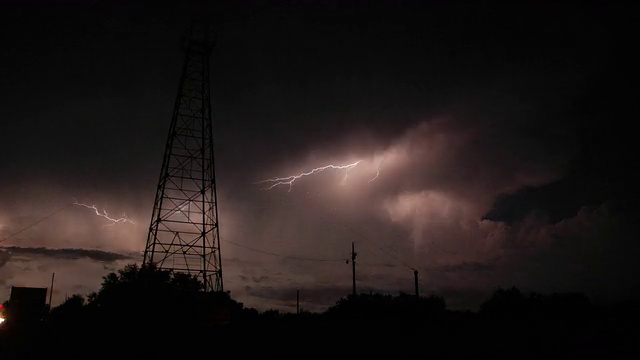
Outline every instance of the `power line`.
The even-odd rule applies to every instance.
[[[288,259],[304,261],[332,262],[345,261],[345,259],[327,259],[309,258],[305,258],[285,255],[269,252],[249,247],[248,246],[236,243],[226,240],[221,240],[221,241],[243,248],[260,253]]]
[[[410,269],[415,271],[416,269],[412,267],[403,261],[399,258],[383,249],[382,247],[377,247],[386,254],[392,257],[405,266]]]
[[[294,260],[303,261],[332,262],[341,262],[346,260],[344,259],[331,259],[309,258],[299,257],[280,254],[275,253],[253,248],[245,245],[240,244],[227,240],[222,240],[222,241],[248,250],[268,255]],[[58,209],[20,230],[0,240],[0,243],[5,241],[23,232],[52,217],[74,203],[69,203]],[[399,262],[410,269],[415,270],[413,268],[394,255],[386,251],[380,246],[379,249]],[[341,222],[336,222],[354,232],[362,238],[369,240],[359,231]]]
[[[372,241],[379,245],[376,241],[369,238],[365,236],[362,232],[343,222],[335,221],[333,222],[339,224],[355,233],[362,239],[368,241]],[[406,263],[396,256],[390,253],[385,250],[380,246],[377,248],[400,263],[409,269],[415,271],[416,269]],[[320,217],[327,221],[321,213],[319,216]],[[326,208],[320,207],[326,212]]]
[[[60,212],[68,207],[68,206],[73,205],[73,203],[69,203],[58,209],[44,217],[38,220],[24,228],[0,240],[0,243],[5,241],[12,237],[21,233],[33,227],[43,221],[46,220]]]
[[[341,262],[346,260],[344,259],[330,259],[308,258],[298,257],[286,255],[279,254],[257,249],[230,241],[226,240],[221,240],[230,244],[249,250],[265,254],[288,259],[303,261],[333,262]],[[69,203],[60,208],[57,209],[44,217],[37,220],[26,227],[16,232],[11,234],[0,240],[0,243],[5,241],[23,232],[52,217],[63,210],[69,206],[74,204],[73,203]]]

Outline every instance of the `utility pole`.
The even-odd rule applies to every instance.
[[[355,297],[356,294],[356,258],[357,254],[355,250],[354,242],[352,242],[352,269],[352,292]]]
[[[419,294],[419,288],[418,275],[418,271],[417,269],[413,269],[414,271],[414,276],[415,294],[417,299],[419,299],[420,295]]]
[[[300,313],[299,300],[299,290],[296,290],[296,309],[297,309],[296,313],[298,314]]]
[[[55,273],[56,272],[52,273],[52,277],[50,290],[49,299],[49,310],[51,310],[51,305],[52,299],[53,289]]]

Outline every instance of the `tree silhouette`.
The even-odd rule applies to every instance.
[[[620,354],[622,350],[640,353],[635,339],[640,338],[637,328],[639,303],[609,310],[596,308],[583,293],[550,294],[524,293],[515,287],[497,289],[481,306],[479,312],[448,310],[444,299],[438,296],[418,297],[404,293],[395,296],[377,293],[350,295],[340,299],[332,307],[321,313],[288,313],[273,309],[260,312],[232,300],[229,294],[204,292],[202,284],[196,277],[159,269],[151,265],[131,264],[104,277],[100,289],[86,297],[76,293],[51,311],[46,328],[40,333],[31,332],[19,334],[12,329],[4,340],[0,331],[0,343],[10,344],[23,358],[41,358],[39,352],[45,353],[48,358],[89,358],[111,360],[125,354],[138,358],[196,358],[212,339],[222,346],[216,348],[218,358],[272,357],[277,358],[319,356],[327,358],[344,357],[381,357],[396,358],[411,355],[418,357],[494,357],[528,354],[536,357],[558,355],[573,357],[595,354]],[[9,358],[0,353],[0,359]],[[233,346],[240,341],[242,346]]]
[[[579,317],[586,316],[591,309],[591,303],[587,296],[581,293],[564,293],[542,294],[533,292],[525,294],[515,287],[507,289],[498,288],[487,301],[480,306],[480,312],[495,318],[515,318],[519,320],[527,319],[532,321],[544,319],[544,321],[563,319],[574,319]]]
[[[84,296],[78,294],[74,294],[68,298],[61,304],[53,308],[49,316],[49,320],[55,323],[69,325],[69,326],[76,325],[82,321],[86,315],[85,302]]]
[[[404,322],[418,324],[427,318],[444,314],[446,310],[446,305],[443,298],[435,296],[417,298],[413,295],[401,293],[397,296],[387,295],[375,293],[376,294],[368,294],[350,295],[341,299],[333,306],[327,309],[326,313],[329,318],[338,319],[349,319],[360,322]]]
[[[486,314],[494,316],[514,316],[519,314],[523,306],[523,295],[519,289],[514,286],[508,289],[498,288],[487,301],[481,304],[480,308],[480,312]]]
[[[101,317],[100,321],[107,323],[122,322],[144,323],[148,326],[157,325],[167,326],[182,323],[198,324],[208,322],[227,322],[232,313],[236,313],[242,309],[242,304],[236,302],[230,298],[229,293],[205,293],[203,284],[196,276],[160,269],[151,264],[129,264],[115,273],[111,273],[103,277],[102,285],[99,291],[89,294],[87,307],[94,313]]]

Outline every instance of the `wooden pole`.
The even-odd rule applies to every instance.
[[[354,242],[352,242],[352,292],[355,297],[356,293],[356,258],[357,254],[355,251]]]
[[[52,277],[50,290],[49,299],[49,308],[51,311],[52,301],[53,287],[54,285],[55,271],[53,274],[52,272]]]

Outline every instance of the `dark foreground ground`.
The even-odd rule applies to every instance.
[[[605,313],[592,313],[573,316],[501,316],[449,311],[407,319],[375,319],[375,316],[334,318],[312,314],[246,318],[238,319],[227,325],[207,325],[176,321],[171,323],[169,314],[157,314],[166,317],[168,321],[130,322],[113,319],[103,319],[101,323],[89,318],[60,323],[46,322],[26,328],[6,327],[0,331],[0,359],[187,359],[206,357],[212,359],[355,358],[508,358],[512,359],[589,358],[640,358],[640,324],[637,310],[627,308],[622,311],[609,310]]]

